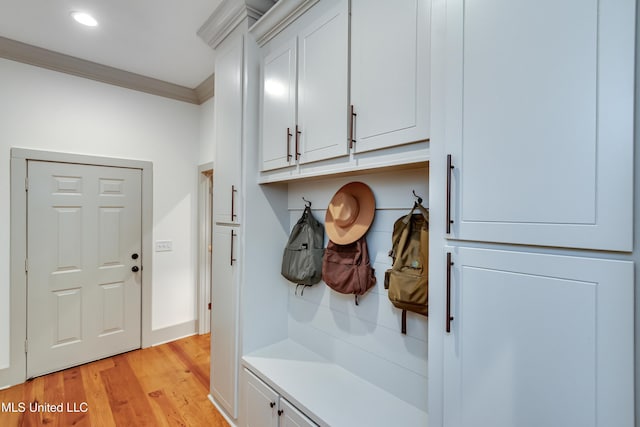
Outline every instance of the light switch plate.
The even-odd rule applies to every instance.
[[[155,242],[155,248],[156,252],[168,251],[172,251],[172,241],[168,240],[164,240],[160,241],[160,240]]]

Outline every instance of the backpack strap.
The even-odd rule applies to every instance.
[[[304,290],[305,289],[308,287],[312,286],[310,285],[302,283],[296,285],[294,296],[298,296],[298,290],[301,286],[302,288],[302,289],[300,293],[300,296],[303,296]]]
[[[406,324],[407,312],[404,308],[402,311],[402,318],[401,333],[406,335],[407,326]]]
[[[428,211],[422,204],[418,203],[415,203],[413,207],[409,213],[403,220],[404,224],[408,224],[415,210],[418,209],[419,211],[422,215],[427,223],[429,222],[429,215]]]

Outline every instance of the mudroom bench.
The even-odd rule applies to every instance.
[[[424,427],[428,425],[426,413],[396,397],[388,392],[360,378],[337,364],[333,363],[290,339],[286,339],[244,356],[241,361],[244,367],[244,393],[252,393],[260,398],[246,399],[246,407],[241,409],[246,419],[253,419],[260,413],[270,416],[277,417],[286,415],[287,410],[305,418],[320,426],[351,427],[360,425],[370,427],[396,425],[410,427]],[[260,402],[261,397],[271,395]]]

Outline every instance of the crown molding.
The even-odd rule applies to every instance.
[[[214,74],[213,74],[207,78],[194,89],[198,100],[198,104],[202,104],[214,96]]]
[[[273,6],[275,0],[224,0],[214,11],[197,32],[198,36],[213,49],[216,49],[219,44],[240,24],[248,17],[250,23],[257,21],[263,14]]]
[[[200,104],[213,96],[212,75],[194,89],[159,80],[63,54],[10,39],[0,37],[0,58],[3,58],[60,72],[138,91],[194,104]],[[210,96],[208,89],[211,85]]]
[[[255,36],[257,44],[261,47],[274,37],[320,0],[280,0],[251,27],[250,32]]]

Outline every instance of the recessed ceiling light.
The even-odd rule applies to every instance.
[[[71,12],[71,16],[74,20],[83,25],[87,26],[94,27],[98,25],[98,23],[95,18],[88,14],[83,12]]]

